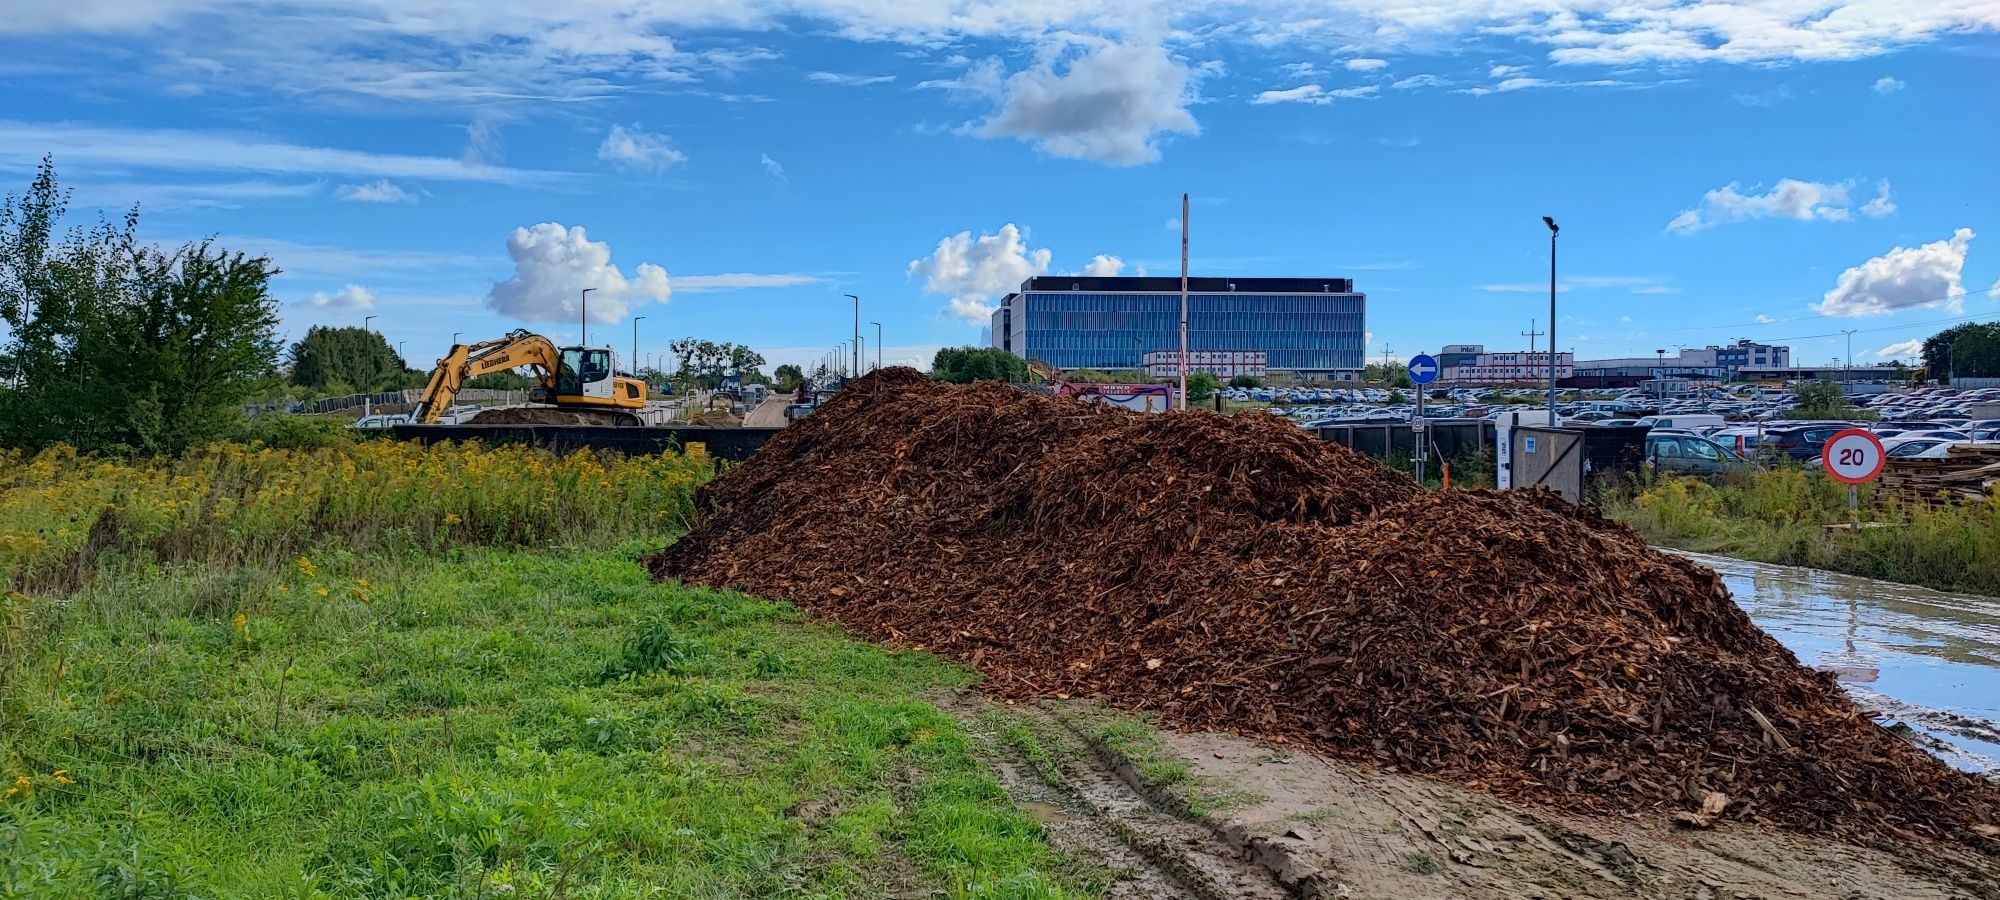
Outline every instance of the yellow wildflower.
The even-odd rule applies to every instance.
[[[65,785],[74,783],[73,779],[69,778],[66,769],[59,769],[54,771],[52,778],[56,783]]]
[[[296,565],[298,571],[300,575],[310,578],[316,575],[316,569],[310,560],[305,556],[302,555],[297,558]]]
[[[446,513],[442,518],[442,524],[448,527],[459,525],[463,519],[455,512],[453,513]]]
[[[247,615],[242,612],[238,612],[232,619],[235,628],[240,632],[247,630]]]
[[[329,591],[327,587],[323,585],[316,587],[314,593],[318,596],[324,598],[329,595]]]
[[[12,786],[7,789],[4,793],[0,793],[0,799],[6,799],[11,798],[17,794],[32,794],[33,783],[29,776],[22,775],[17,777]]]

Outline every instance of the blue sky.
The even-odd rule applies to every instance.
[[[141,203],[145,234],[171,242],[209,235],[276,260],[287,334],[368,316],[419,365],[439,355],[455,331],[481,338],[524,325],[574,341],[577,289],[594,285],[592,337],[627,349],[639,314],[643,354],[683,334],[752,344],[776,362],[812,362],[850,333],[853,292],[886,337],[885,361],[925,362],[938,346],[978,342],[986,304],[1033,272],[1176,271],[1180,193],[1190,192],[1195,274],[1353,277],[1369,297],[1370,353],[1398,356],[1462,341],[1513,349],[1547,326],[1547,214],[1562,223],[1560,346],[1589,358],[1749,338],[1789,342],[1802,362],[1845,356],[1847,328],[1859,362],[1897,356],[1943,325],[2000,309],[2000,114],[2000,8],[1989,1],[1736,0],[1339,0],[1196,2],[1121,0],[607,0],[561,5],[502,0],[74,0],[12,11],[0,27],[0,173],[16,192],[48,152],[85,216]]]

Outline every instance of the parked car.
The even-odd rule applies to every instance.
[[[1790,426],[1767,428],[1761,445],[1796,460],[1807,460],[1821,456],[1824,444],[1835,434],[1852,427],[1846,423],[1813,423]]]
[[[1712,440],[1689,433],[1663,432],[1656,430],[1647,435],[1645,446],[1646,460],[1658,471],[1665,473],[1697,475],[1716,475],[1742,463],[1742,459],[1726,447]]]
[[[355,429],[372,430],[385,430],[396,425],[408,424],[409,416],[401,414],[375,414],[362,417],[350,426]]]

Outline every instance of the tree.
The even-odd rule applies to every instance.
[[[792,364],[781,364],[774,371],[776,389],[782,392],[796,391],[799,381],[804,379],[804,373],[798,365]]]
[[[1839,383],[1827,380],[1816,380],[1803,383],[1794,387],[1793,392],[1797,402],[1795,407],[1785,414],[1787,418],[1799,420],[1843,419],[1875,418],[1874,414],[1862,410],[1850,404]]]
[[[1214,374],[1209,372],[1196,372],[1190,374],[1187,379],[1188,403],[1199,403],[1207,400],[1215,394],[1221,387],[1220,379]]]
[[[285,360],[290,382],[327,394],[342,394],[402,388],[407,367],[381,334],[361,327],[312,326],[304,337],[289,348]]]
[[[748,347],[731,343],[721,343],[689,337],[669,341],[668,346],[680,361],[680,368],[675,377],[712,389],[718,387],[724,374],[736,374],[746,383],[766,380],[757,368],[765,363],[764,357]]]
[[[277,304],[267,289],[276,270],[268,258],[232,254],[205,240],[168,251],[138,242],[136,206],[116,225],[102,221],[90,229],[73,228],[58,239],[58,227],[67,211],[68,193],[58,187],[52,161],[45,157],[28,192],[0,202],[0,320],[6,321],[14,389],[0,393],[0,433],[9,444],[33,448],[64,441],[86,451],[172,453],[221,436],[241,414],[241,405],[275,383]]]
[[[1263,384],[1262,380],[1255,376],[1246,374],[1233,376],[1228,385],[1233,388],[1261,388]]]
[[[936,380],[962,384],[983,380],[994,380],[1016,383],[1027,382],[1029,374],[1026,362],[1010,352],[999,348],[958,347],[940,349],[935,356],[931,368],[931,377]]]
[[[1381,382],[1390,387],[1404,388],[1412,387],[1413,383],[1406,367],[1402,366],[1376,363],[1364,366],[1363,377],[1364,382]]]

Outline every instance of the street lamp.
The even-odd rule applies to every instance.
[[[859,373],[861,363],[860,359],[861,345],[859,326],[859,308],[860,298],[854,294],[846,294],[845,296],[854,301],[854,327],[852,343],[854,358],[853,362],[855,375]]]
[[[369,323],[373,318],[380,317],[377,315],[364,316],[364,331],[369,330]]]
[[[459,343],[462,332],[453,332],[452,343],[456,347]]]
[[[1852,336],[1857,331],[1850,329],[1841,331],[1847,337],[1847,368],[1843,368],[1843,375],[1842,379],[1843,383],[1851,381],[1849,369],[1851,369],[1852,361]]]
[[[877,361],[876,370],[882,369],[882,323],[878,322],[869,322],[877,328]]]
[[[1655,377],[1657,398],[1663,403],[1665,392],[1664,349],[1656,349],[1658,360]]]
[[[643,320],[647,316],[635,316],[633,320],[633,340],[632,363],[634,376],[638,373],[639,363],[638,352],[638,348],[639,321]]]
[[[580,294],[580,344],[587,346],[587,294],[597,288],[582,288]]]
[[[1556,296],[1557,292],[1556,243],[1559,227],[1552,217],[1546,215],[1541,218],[1550,232],[1550,325],[1548,346],[1550,350],[1548,392],[1549,423],[1551,427],[1557,426],[1556,395],[1557,365],[1556,358]]]

